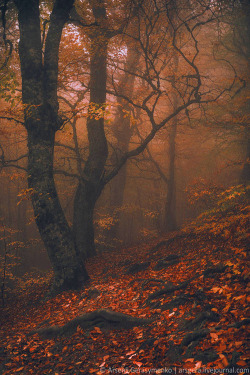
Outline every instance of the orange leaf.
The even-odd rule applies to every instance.
[[[195,370],[199,369],[202,365],[202,361],[198,361],[195,365]]]
[[[134,361],[133,363],[137,365],[139,367],[140,367],[144,364],[142,362],[138,362]]]
[[[15,370],[15,372],[18,372],[24,369],[24,366],[21,367]]]
[[[248,364],[243,360],[239,360],[237,363],[237,365],[241,366],[245,366]]]
[[[227,347],[225,344],[221,344],[218,350],[220,352],[225,351]]]
[[[224,309],[223,310],[224,313],[228,312],[229,308],[230,310],[231,304],[232,303],[228,303]]]
[[[235,300],[245,299],[246,295],[245,293],[245,295],[241,295],[237,297],[234,297],[234,301]]]
[[[97,333],[102,334],[102,332],[100,328],[98,327],[94,327],[94,329]]]
[[[211,339],[212,337],[214,340],[218,340],[218,335],[215,333],[210,332]]]
[[[237,348],[239,348],[242,344],[244,342],[240,341],[239,342],[235,342],[236,349]]]
[[[230,364],[229,363],[225,355],[221,354],[219,354],[219,356],[221,359],[224,367],[226,367]]]

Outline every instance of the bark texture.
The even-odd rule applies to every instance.
[[[89,146],[89,154],[83,172],[82,178],[78,185],[75,196],[74,203],[74,208],[73,229],[77,248],[82,260],[96,254],[94,239],[93,213],[96,202],[103,188],[102,178],[106,161],[108,154],[108,148],[104,128],[104,117],[106,98],[107,64],[107,48],[109,39],[101,25],[105,25],[106,19],[106,9],[103,1],[93,2],[92,6],[93,14],[98,25],[90,33],[91,42],[90,61],[90,92],[89,115],[87,119],[87,127]]]
[[[81,286],[88,277],[86,270],[76,251],[73,237],[61,207],[54,182],[53,171],[54,143],[55,133],[61,127],[62,121],[58,115],[57,86],[58,68],[58,54],[62,30],[68,18],[70,10],[73,4],[73,0],[55,1],[51,17],[45,46],[44,61],[42,59],[42,51],[40,25],[39,0],[16,0],[20,33],[19,51],[22,79],[22,96],[24,107],[25,126],[28,134],[28,186],[30,190],[36,223],[52,264],[54,275],[53,292]]]
[[[41,337],[45,339],[49,339],[54,338],[58,336],[67,336],[71,335],[77,331],[77,327],[81,327],[84,331],[88,331],[94,328],[94,327],[98,327],[104,330],[123,329],[130,329],[134,327],[146,325],[152,322],[154,319],[147,319],[135,317],[115,311],[103,309],[99,309],[73,319],[61,327],[57,326],[53,326],[45,328],[41,328],[37,330],[31,332],[30,334],[38,333]]]

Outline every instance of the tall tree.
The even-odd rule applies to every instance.
[[[133,114],[132,113],[132,105],[122,98],[122,95],[133,97],[134,87],[137,68],[139,65],[140,55],[140,51],[135,43],[127,43],[127,54],[124,68],[124,72],[121,76],[119,83],[118,92],[121,96],[117,98],[117,106],[113,123],[112,124],[112,134],[115,138],[115,142],[113,146],[114,150],[111,156],[111,161],[114,166],[118,158],[129,151],[129,147],[134,131],[134,125],[132,121]],[[117,237],[118,233],[121,216],[121,209],[124,199],[127,171],[127,163],[121,169],[117,175],[112,181],[110,185],[110,198],[111,214],[115,216],[115,223],[111,229],[110,234],[113,237]]]
[[[54,279],[52,290],[56,291],[71,288],[79,287],[88,277],[85,267],[76,250],[74,240],[60,204],[55,185],[53,174],[53,165],[55,134],[62,126],[63,122],[58,113],[57,87],[59,46],[63,28],[67,20],[74,1],[70,0],[56,0],[51,13],[49,27],[45,43],[44,57],[42,47],[41,38],[39,4],[39,0],[14,0],[17,8],[20,34],[19,51],[22,80],[22,97],[24,109],[24,123],[28,136],[28,186],[31,192],[32,201],[36,223],[48,253],[54,272]]]
[[[108,154],[108,149],[107,142],[104,130],[104,117],[106,98],[107,66],[107,52],[108,42],[111,36],[107,29],[106,22],[106,8],[103,0],[98,2],[94,1],[90,1],[91,6],[96,25],[97,25],[88,32],[91,41],[90,52],[90,80],[89,84],[90,90],[90,94],[89,113],[87,119],[87,127],[89,146],[89,154],[76,191],[74,202],[74,210],[73,229],[77,248],[83,259],[95,255],[93,215],[95,204],[102,190],[101,184],[104,168]]]
[[[115,79],[113,79],[114,89],[109,89],[109,93],[115,97],[142,111],[150,128],[145,127],[144,135],[135,148],[123,150],[114,167],[107,167],[106,162],[108,155],[107,141],[104,126],[105,103],[106,99],[107,57],[107,48],[110,38],[117,34],[107,26],[109,19],[106,9],[107,3],[90,1],[91,8],[94,16],[94,22],[88,32],[91,42],[90,65],[90,109],[87,121],[87,126],[89,145],[89,154],[76,192],[74,208],[74,231],[78,250],[84,259],[89,256],[95,254],[93,220],[93,215],[95,204],[105,185],[111,181],[124,167],[128,159],[135,157],[143,152],[149,143],[162,128],[173,120],[179,113],[197,105],[214,101],[230,88],[224,88],[213,96],[202,87],[203,82],[197,62],[199,54],[199,44],[197,38],[197,34],[204,24],[214,21],[213,5],[204,0],[192,3],[188,0],[182,0],[178,2],[173,1],[174,6],[178,3],[176,8],[178,23],[173,31],[169,32],[169,25],[171,21],[166,4],[159,1],[131,1],[135,10],[133,22],[128,22],[125,32],[126,36],[132,43],[136,43],[142,57],[142,65],[138,72],[129,72],[140,86],[143,82],[145,89],[141,91],[141,95],[134,98],[127,92],[120,92]],[[175,78],[174,70],[167,61],[168,48],[172,46],[181,61],[182,69]],[[177,98],[175,107],[171,106],[171,101],[169,93],[173,89]],[[97,116],[91,112],[93,107],[97,110]],[[185,40],[180,44],[178,36]],[[163,104],[166,110],[162,111]]]
[[[58,65],[58,51],[63,28],[68,19],[73,6],[73,0],[55,0],[50,19],[48,33],[44,32],[45,48],[43,52],[41,39],[39,5],[39,0],[14,0],[18,10],[20,33],[20,46],[19,51],[21,66],[25,126],[27,130],[29,155],[28,160],[28,179],[37,225],[51,260],[55,273],[54,290],[80,286],[88,277],[82,261],[95,253],[93,223],[93,213],[96,202],[104,187],[119,173],[129,159],[140,155],[159,131],[180,113],[190,108],[198,108],[201,104],[215,101],[221,95],[232,87],[207,91],[203,85],[206,81],[201,74],[197,59],[199,55],[199,44],[197,37],[203,25],[214,19],[214,5],[204,0],[197,1],[179,0],[178,21],[174,34],[169,33],[169,20],[166,10],[166,3],[161,1],[146,1],[116,2],[123,5],[127,4],[136,10],[132,15],[135,20],[131,25],[124,12],[120,12],[118,19],[123,19],[122,28],[113,31],[113,21],[110,17],[113,2],[92,0],[83,4],[88,6],[87,13],[92,13],[93,22],[81,24],[88,29],[87,34],[90,41],[90,78],[89,87],[90,93],[87,122],[89,153],[83,169],[79,164],[78,188],[75,195],[73,229],[75,241],[66,220],[59,201],[53,177],[54,138],[56,133],[64,123],[58,112],[57,89]],[[144,129],[141,139],[136,138],[134,143],[124,149],[113,166],[107,165],[108,147],[104,126],[104,117],[106,105],[107,59],[110,39],[122,30],[131,43],[137,43],[142,62],[138,70],[131,71],[135,84],[142,88],[139,95],[132,97],[130,92],[119,91],[115,76],[112,89],[109,86],[109,95],[117,98],[143,113]],[[175,76],[167,58],[170,47],[175,49],[183,69]],[[171,106],[171,98],[169,93],[174,89],[178,99],[175,107]],[[184,43],[180,44],[177,34],[183,37]],[[185,12],[181,9],[184,3]]]

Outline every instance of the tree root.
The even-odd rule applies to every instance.
[[[96,327],[103,329],[129,329],[138,326],[145,325],[151,323],[154,319],[145,319],[133,317],[125,314],[104,309],[100,309],[89,313],[85,314],[74,319],[62,326],[53,326],[45,328],[41,328],[30,332],[30,335],[37,333],[44,339],[49,339],[54,338],[58,336],[67,336],[71,335],[76,332],[78,326],[87,331],[88,331]]]
[[[124,273],[127,275],[135,274],[136,273],[142,271],[146,269],[150,266],[150,262],[148,261],[146,262],[140,263],[136,263],[130,266],[126,272]]]
[[[192,320],[186,320],[181,328],[187,330],[194,330],[201,329],[205,322],[209,321],[214,322],[218,322],[219,320],[219,314],[216,313],[212,311],[204,311],[199,314]]]
[[[173,286],[169,286],[165,288],[159,290],[149,295],[145,302],[150,305],[150,301],[161,297],[162,295],[166,295],[174,293],[176,291],[187,288],[187,287],[190,283],[192,281],[201,276],[199,275],[197,275],[177,285]]]
[[[170,360],[179,361],[183,358],[188,358],[193,355],[194,350],[200,341],[200,340],[204,338],[211,332],[215,330],[220,330],[226,327],[221,326],[217,326],[211,328],[197,329],[192,332],[187,333],[182,340],[181,345],[175,345],[172,340],[167,356],[172,359]],[[227,326],[229,328],[241,328],[242,326],[250,324],[250,318],[247,318],[235,323]]]
[[[189,284],[194,280],[197,279],[202,276],[206,277],[210,277],[215,274],[224,272],[226,270],[227,266],[221,263],[222,264],[217,265],[214,267],[207,268],[207,269],[202,272],[204,273],[198,274],[187,280],[175,286],[167,286],[167,287],[154,292],[148,296],[146,300],[146,304],[150,304],[150,301],[159,298],[163,295],[167,295],[172,294],[176,291],[186,289]]]
[[[183,239],[192,238],[196,237],[195,233],[191,233],[192,232],[188,233],[178,233],[172,237],[167,240],[164,240],[160,242],[155,246],[149,250],[149,254],[153,254],[157,252],[162,246],[166,247],[173,243],[174,241]]]
[[[160,259],[157,263],[154,268],[154,270],[161,270],[161,269],[170,267],[170,266],[178,264],[181,261],[177,258],[175,259],[174,259],[167,261],[164,259]]]

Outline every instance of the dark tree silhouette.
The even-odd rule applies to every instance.
[[[54,281],[52,290],[56,291],[71,288],[78,288],[88,277],[84,265],[76,250],[73,236],[66,220],[58,198],[53,175],[53,164],[55,133],[62,127],[63,121],[58,114],[57,86],[59,45],[63,28],[67,20],[74,1],[72,0],[55,1],[51,15],[49,28],[45,43],[44,59],[42,53],[39,6],[39,0],[16,0],[15,4],[17,8],[20,34],[19,51],[22,80],[22,96],[24,108],[24,124],[28,134],[28,186],[31,193],[36,223],[43,241],[48,252],[54,272]]]

